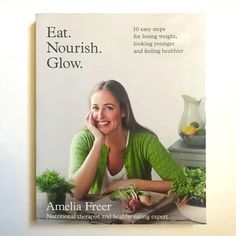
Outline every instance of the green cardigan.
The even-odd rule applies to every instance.
[[[137,178],[142,179],[151,180],[151,172],[152,168],[156,171],[159,176],[164,180],[168,180],[172,181],[176,178],[184,178],[182,170],[171,157],[170,155],[160,142],[156,136],[150,133],[141,132],[137,133],[130,131],[128,144],[125,151],[123,156],[124,160],[124,164],[126,169],[128,178]],[[72,141],[71,147],[69,176],[72,177],[75,173],[81,166],[86,158],[92,147],[94,141],[94,137],[89,130],[83,130],[76,134]],[[89,192],[95,194],[100,193],[107,163],[109,151],[109,149],[105,144],[101,151],[99,164],[97,170],[95,178],[92,184]]]

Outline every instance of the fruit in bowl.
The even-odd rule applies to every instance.
[[[201,128],[199,127],[199,123],[195,121],[194,121],[189,124],[191,125],[186,125],[181,128],[179,134],[184,141],[191,146],[202,147],[200,146],[205,146],[206,139],[206,132],[205,128]]]

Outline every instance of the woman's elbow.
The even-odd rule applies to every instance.
[[[77,200],[81,200],[85,198],[87,194],[88,193],[84,193],[75,188],[72,190],[73,196],[73,197],[77,199]]]
[[[84,183],[80,181],[77,180],[79,179],[77,179],[75,174],[74,174],[71,179],[72,179],[73,185],[74,183],[74,188],[72,190],[73,197],[79,200],[81,200],[87,196],[89,190],[87,186],[84,186]]]

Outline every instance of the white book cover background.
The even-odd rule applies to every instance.
[[[200,14],[38,14],[36,18],[36,175],[47,169],[55,169],[65,176],[68,174],[70,146],[71,141],[76,132],[85,126],[85,118],[89,105],[88,99],[91,88],[99,81],[114,79],[122,83],[128,92],[137,121],[155,132],[166,149],[178,139],[178,126],[183,110],[183,101],[180,95],[185,94],[198,98],[205,96],[205,60],[204,56],[205,47],[204,30],[205,22],[204,15]],[[154,179],[159,177],[154,174]]]

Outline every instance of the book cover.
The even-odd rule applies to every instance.
[[[115,81],[122,85],[127,93],[136,121],[157,135],[156,141],[176,163],[176,169],[181,169],[185,175],[195,174],[195,180],[199,178],[200,185],[192,188],[193,193],[199,194],[199,188],[205,188],[205,113],[204,109],[205,95],[205,14],[155,14],[37,14],[36,19],[36,176],[36,222],[52,224],[66,223],[71,224],[153,224],[180,223],[185,224],[206,223],[206,206],[197,207],[195,203],[188,207],[188,203],[196,201],[195,197],[181,195],[181,202],[177,203],[177,195],[159,191],[141,190],[132,184],[123,188],[114,188],[106,194],[101,194],[104,181],[100,167],[102,158],[98,160],[96,171],[90,166],[83,176],[86,183],[92,178],[91,189],[85,196],[76,195],[73,187],[80,191],[80,186],[72,186],[70,182],[77,172],[73,169],[76,165],[81,167],[85,161],[74,160],[72,156],[80,152],[72,145],[81,130],[86,130],[88,137],[94,146],[95,134],[90,129],[91,124],[105,136],[108,129],[114,129],[116,123],[108,119],[95,124],[88,112],[92,109],[93,114],[101,108],[104,117],[105,112],[114,108],[106,104],[102,108],[97,100],[91,109],[91,92],[95,85],[104,81]],[[109,181],[122,170],[117,167],[124,165],[125,177],[121,179],[142,179],[147,180],[151,179],[158,184],[163,180],[174,182],[167,169],[159,173],[161,162],[154,161],[146,154],[145,165],[136,160],[137,156],[130,154],[129,158],[135,159],[130,168],[125,159],[128,152],[124,151],[121,162],[115,162],[109,166],[107,161],[105,168],[115,171],[108,177]],[[135,141],[133,128],[127,128],[125,150]],[[55,195],[52,191],[53,187],[58,193],[65,189],[64,201],[54,204]],[[120,195],[112,199],[112,194],[118,189],[127,190]],[[141,196],[149,197],[150,204],[140,203]],[[142,170],[140,175],[129,174],[140,166]],[[127,111],[120,108],[122,118],[127,116]],[[137,200],[138,204],[133,206],[128,200]],[[152,140],[143,148],[148,149]],[[78,138],[78,145],[82,145],[82,140]],[[111,156],[111,147],[106,158]],[[56,179],[60,180],[59,184],[52,181]],[[167,165],[167,156],[163,165]],[[85,152],[87,157],[90,152]],[[150,173],[145,173],[148,168]],[[50,181],[54,184],[47,185]],[[114,150],[114,156],[118,155]],[[91,178],[90,172],[94,172]]]

